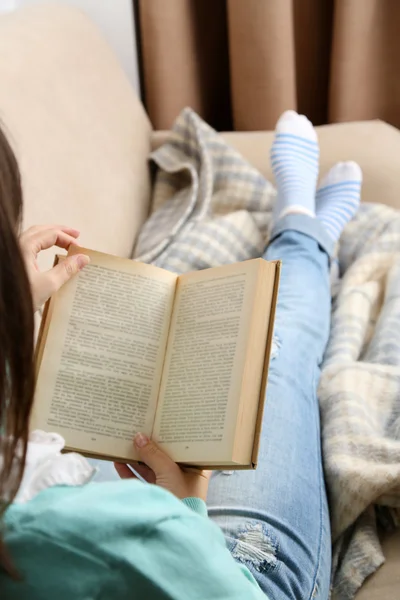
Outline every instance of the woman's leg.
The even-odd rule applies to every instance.
[[[270,600],[314,598],[327,600],[330,580],[330,536],[328,511],[322,467],[318,402],[316,393],[319,376],[319,367],[328,338],[330,313],[330,289],[328,271],[328,256],[313,238],[298,231],[287,229],[275,238],[265,254],[267,260],[281,259],[283,263],[278,306],[275,325],[275,347],[270,366],[258,466],[255,471],[216,473],[211,480],[208,499],[209,515],[224,529],[232,555],[250,568]],[[318,222],[306,216],[292,215],[285,220],[310,221],[309,228]]]
[[[283,263],[275,327],[273,355],[270,366],[259,457],[257,470],[215,473],[211,481],[208,499],[209,514],[224,531],[228,545],[235,559],[247,565],[270,600],[327,599],[329,595],[331,547],[328,508],[322,467],[319,411],[317,391],[321,363],[329,334],[330,310],[329,257],[336,240],[328,234],[321,222],[315,218],[315,193],[318,159],[316,139],[309,130],[311,125],[297,119],[290,112],[289,124],[284,122],[283,135],[279,129],[273,146],[272,157],[278,189],[278,195],[272,241],[264,256],[268,260],[282,259]]]

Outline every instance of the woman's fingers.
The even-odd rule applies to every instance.
[[[21,245],[24,251],[32,253],[36,256],[40,251],[56,246],[64,249],[68,249],[72,245],[76,244],[76,238],[60,229],[47,229],[34,232],[28,236],[21,236]]]
[[[190,468],[183,470],[151,440],[145,434],[139,433],[134,438],[135,447],[139,455],[141,463],[135,463],[134,468],[137,473],[138,477],[142,478],[149,483],[154,483],[163,488],[171,492],[178,498],[197,497],[206,500],[210,472],[188,467]],[[124,464],[114,463],[116,471],[122,479],[128,479],[135,478],[135,474],[130,469],[128,465]]]
[[[31,285],[34,308],[36,310],[55,292],[74,275],[80,271],[91,260],[83,254],[68,257],[53,268],[48,271],[43,273],[39,270],[37,262],[37,256],[40,251],[56,246],[67,250],[72,245],[76,245],[76,239],[79,235],[79,231],[73,228],[64,226],[45,226],[32,226],[20,236],[20,246],[24,258],[26,269]]]
[[[154,472],[150,468],[143,464],[135,463],[134,466],[135,471],[149,483],[155,484],[156,478]],[[128,465],[119,463],[114,463],[115,468],[117,472],[122,479],[137,478],[131,470]]]
[[[151,440],[143,433],[138,433],[134,439],[135,446],[141,461],[145,463],[155,474],[156,478],[162,475],[180,470],[175,462],[166,454]]]
[[[140,463],[134,463],[132,466],[138,474],[142,477],[149,483],[156,483],[156,477],[154,472],[147,465]]]
[[[55,225],[38,225],[32,226],[22,233],[21,238],[28,238],[34,235],[39,232],[42,232],[48,230],[59,230],[70,235],[75,238],[79,237],[80,231],[74,228],[63,225],[53,224]]]
[[[126,479],[135,478],[134,474],[132,472],[126,464],[118,463],[114,463],[114,466],[117,472],[121,479]]]
[[[90,258],[82,253],[77,255],[69,256],[64,260],[48,271],[42,274],[42,278],[46,278],[47,284],[46,294],[51,295],[57,291],[69,280],[90,262]]]
[[[187,474],[192,474],[198,476],[200,476],[207,480],[211,478],[213,471],[209,470],[199,469],[195,467],[184,467],[182,470]]]

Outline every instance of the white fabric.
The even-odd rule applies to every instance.
[[[91,481],[97,471],[83,456],[75,453],[62,454],[60,450],[64,449],[65,441],[61,436],[55,433],[49,433],[39,430],[35,430],[30,435],[25,469],[23,478],[15,503],[23,503],[30,500],[44,489],[57,485],[79,486]]]

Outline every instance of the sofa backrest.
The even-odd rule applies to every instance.
[[[0,17],[0,120],[14,148],[21,168],[25,200],[24,225],[47,223],[61,223],[81,230],[81,244],[87,247],[124,256],[130,256],[138,229],[147,216],[150,198],[150,182],[147,162],[150,140],[151,127],[144,110],[110,48],[96,28],[82,12],[61,4],[31,6]],[[52,255],[42,260],[42,267],[52,262]]]

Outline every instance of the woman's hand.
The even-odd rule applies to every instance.
[[[33,302],[35,312],[53,294],[74,275],[90,262],[90,258],[82,254],[68,257],[53,268],[45,272],[40,272],[37,262],[37,256],[41,250],[47,249],[56,246],[60,248],[68,249],[70,245],[76,244],[76,240],[80,232],[74,229],[62,226],[34,226],[25,231],[20,237],[20,245],[25,264],[26,269],[31,286]]]
[[[144,479],[150,483],[154,483],[163,488],[171,492],[180,499],[191,497],[196,497],[206,500],[209,480],[212,471],[204,471],[193,468],[181,468],[162,451],[155,443],[150,440],[143,433],[138,433],[133,441],[140,458],[144,465],[140,464],[135,465],[135,468]],[[115,463],[115,467],[118,473],[121,478],[135,478],[135,476],[126,464]]]

